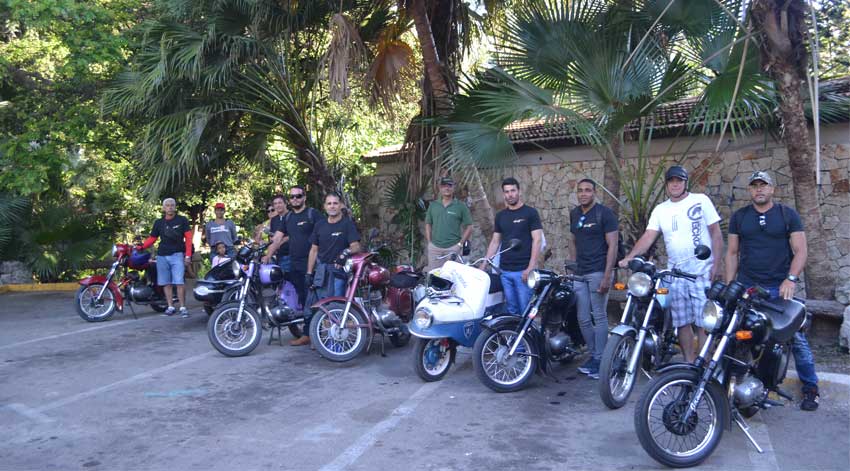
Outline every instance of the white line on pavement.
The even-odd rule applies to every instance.
[[[13,403],[5,406],[7,408],[23,416],[40,423],[46,424],[54,421],[45,415],[20,403]]]
[[[129,320],[113,322],[109,322],[105,324],[69,332],[62,333],[15,343],[0,346],[0,350],[5,349],[12,348],[38,342],[48,340],[50,340],[63,337],[92,331],[107,328],[120,326],[128,323],[137,322],[137,320]]]
[[[753,437],[764,451],[760,454],[747,440],[745,443],[749,448],[749,457],[752,467],[751,469],[755,471],[777,471],[780,469],[777,461],[776,456],[769,434],[768,427],[760,413],[749,421],[749,431]]]

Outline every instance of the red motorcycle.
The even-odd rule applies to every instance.
[[[156,284],[156,264],[151,262],[151,252],[138,249],[128,244],[115,244],[112,249],[112,255],[115,259],[107,275],[95,275],[80,280],[81,287],[76,294],[76,306],[78,314],[85,320],[91,322],[99,322],[109,320],[116,311],[123,311],[125,302],[132,307],[132,303],[151,306],[156,312],[164,312],[167,306],[162,287]],[[120,270],[120,279],[116,282],[115,278]]]
[[[384,338],[388,337],[393,346],[402,347],[408,343],[410,335],[407,325],[413,314],[413,289],[422,277],[409,265],[398,265],[393,274],[375,260],[378,255],[377,249],[371,249],[367,252],[350,255],[343,268],[348,274],[346,296],[321,299],[311,306],[314,313],[309,328],[309,334],[312,346],[326,359],[338,362],[348,361],[356,357],[371,344],[376,334],[381,336],[381,354],[384,355]]]

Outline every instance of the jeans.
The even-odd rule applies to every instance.
[[[284,273],[288,273],[291,269],[291,259],[289,255],[284,255],[286,256],[279,256],[278,259],[278,263],[280,267],[283,271]]]
[[[797,372],[804,389],[807,388],[816,388],[818,383],[818,378],[815,371],[814,357],[805,334],[798,331],[795,335],[792,347],[792,351],[794,358]],[[779,291],[779,285],[774,286],[763,286],[769,293],[772,299],[780,298]]]
[[[343,271],[335,268],[331,265],[326,265],[326,277],[322,286],[315,288],[315,294],[311,298],[317,301],[327,298],[334,297],[345,296],[346,292],[347,277]],[[308,332],[313,313],[309,307],[305,302],[304,310],[306,331]],[[314,283],[318,281],[320,282],[323,280],[314,280]],[[307,302],[312,301],[309,298]]]
[[[286,279],[290,281],[298,294],[298,302],[300,306],[305,307],[304,305],[306,301],[307,293],[307,287],[305,283],[305,279],[306,271],[293,270],[286,274]]]
[[[179,252],[166,256],[158,255],[156,259],[157,273],[157,284],[161,286],[170,285],[183,285],[185,269],[184,260],[184,253]]]
[[[510,314],[519,316],[523,314],[532,296],[532,292],[527,285],[522,279],[522,271],[502,271],[500,278],[503,288],[507,310]]]
[[[608,331],[607,304],[608,292],[602,294],[597,291],[603,279],[604,272],[596,272],[583,275],[588,279],[588,283],[575,283],[577,315],[579,325],[586,344],[593,360],[600,361],[607,341]]]

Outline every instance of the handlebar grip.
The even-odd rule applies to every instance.
[[[673,274],[676,276],[691,280],[691,281],[695,281],[698,277],[698,275],[687,273],[675,268],[673,270]]]

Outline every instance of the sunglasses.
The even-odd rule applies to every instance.
[[[269,208],[268,210],[267,208],[267,213],[271,213],[275,211],[273,208]]]
[[[584,224],[586,217],[585,215],[582,215],[579,219],[576,226],[579,230],[580,229],[584,226]]]
[[[302,193],[298,194],[290,194],[289,197],[291,199],[300,199],[304,197],[305,195]]]
[[[760,215],[759,218],[759,224],[760,228],[762,231],[765,230],[766,226],[766,216],[764,215]]]

